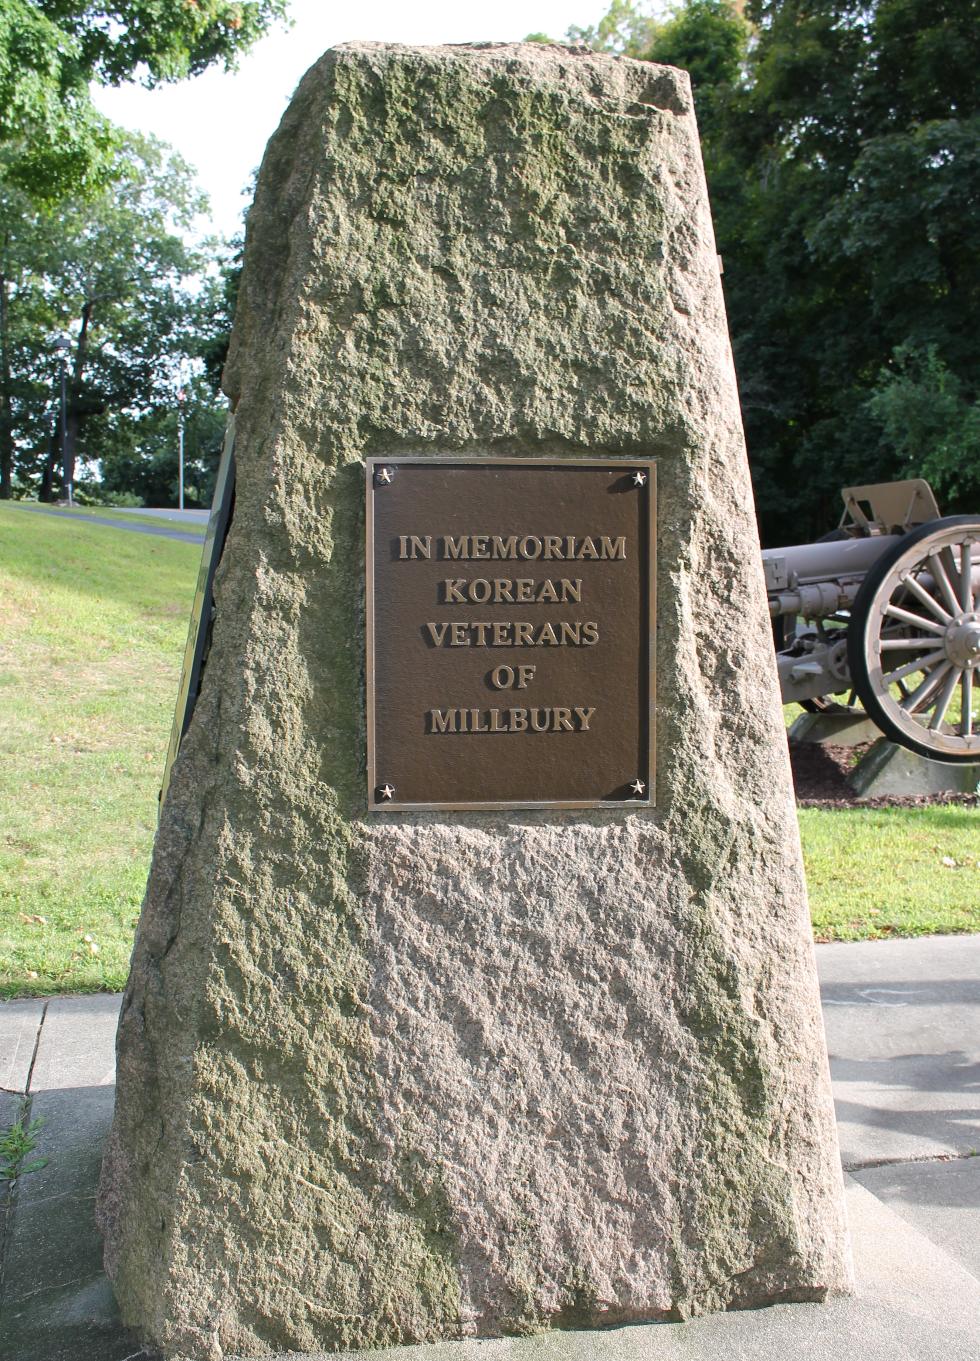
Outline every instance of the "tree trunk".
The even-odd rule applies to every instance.
[[[56,464],[59,451],[59,427],[57,419],[51,422],[47,451],[41,473],[41,481],[38,495],[41,502],[52,502],[55,498],[53,489]]]
[[[86,413],[82,403],[73,399],[81,396],[82,382],[87,354],[87,341],[94,303],[87,300],[82,308],[81,324],[72,371],[68,383],[63,435],[64,440],[62,477],[64,494],[67,495],[68,486],[74,484],[79,435]]]
[[[0,275],[0,499],[10,499],[12,495],[12,477],[14,452],[12,411],[11,406],[11,381],[8,324],[8,279]]]
[[[84,417],[71,399],[73,384],[69,383],[69,393],[67,414],[64,435],[63,464],[62,470],[63,494],[67,495],[67,483],[74,485],[79,432]]]

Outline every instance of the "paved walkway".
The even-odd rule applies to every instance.
[[[143,524],[109,517],[88,515],[74,511],[68,512],[52,507],[12,501],[5,504],[26,512],[57,517],[73,524],[83,523],[172,539],[195,544],[203,544],[205,536],[203,528],[197,532],[188,530],[172,529],[165,526]]]
[[[791,1305],[713,1316],[682,1324],[635,1326],[596,1333],[562,1332],[535,1338],[443,1344],[372,1354],[389,1361],[789,1361],[977,1361],[980,1350],[980,1155],[980,1088],[980,935],[817,947],[846,1181],[857,1294],[821,1305]],[[112,1113],[113,1043],[118,997],[94,996],[7,1003],[0,1010],[0,1128],[29,1105],[29,1115],[43,1118],[35,1156],[48,1156],[47,1166],[20,1178],[6,1208],[0,1349],[5,1361],[150,1361],[151,1355],[121,1328],[101,1263],[101,1244],[92,1217],[102,1147]]]

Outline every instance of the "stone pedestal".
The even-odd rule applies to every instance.
[[[226,381],[237,415],[238,499],[217,582],[213,648],[165,802],[120,1026],[118,1101],[99,1202],[110,1268],[125,1319],[172,1355],[307,1351],[687,1316],[704,1311],[822,1297],[848,1283],[840,1174],[791,783],[718,268],[687,76],[675,70],[551,45],[434,49],[353,45],[331,51],[307,74],[266,154],[248,227],[241,293]],[[363,459],[441,455],[658,460],[657,787],[655,808],[369,814],[365,776]]]
[[[848,778],[849,785],[861,799],[895,796],[924,796],[940,794],[973,794],[980,788],[980,763],[948,764],[927,759],[881,736],[855,767]]]
[[[879,729],[861,711],[856,713],[803,713],[793,723],[787,732],[790,742],[851,747],[876,740],[881,735]]]

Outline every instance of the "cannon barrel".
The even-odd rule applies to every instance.
[[[852,522],[849,531],[823,541],[763,551],[762,557],[777,650],[777,664],[784,703],[825,704],[831,695],[843,696],[851,706],[858,697],[867,714],[889,738],[924,756],[949,763],[980,761],[980,516],[953,516],[902,526],[882,516],[877,524]],[[892,487],[856,489],[893,495],[915,484],[896,484]]]
[[[900,542],[902,536],[882,536],[873,538],[793,546],[763,551],[762,556],[768,587],[772,578],[786,581],[790,589],[768,591],[770,617],[788,616],[815,619],[829,616],[849,608],[854,603],[867,572],[878,559]],[[980,558],[975,551],[972,566],[972,584],[974,595],[980,588]],[[928,591],[936,586],[930,573],[925,573],[920,581]]]
[[[865,538],[845,538],[811,544],[797,545],[762,551],[771,617],[786,615],[813,618],[829,616],[851,605],[869,568],[901,538],[894,535],[878,535]]]

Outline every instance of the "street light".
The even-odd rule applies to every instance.
[[[72,348],[70,339],[60,335],[53,344],[60,361],[60,448],[62,465],[63,487],[69,506],[73,505],[72,472],[69,463],[67,432],[67,372],[68,356]]]

